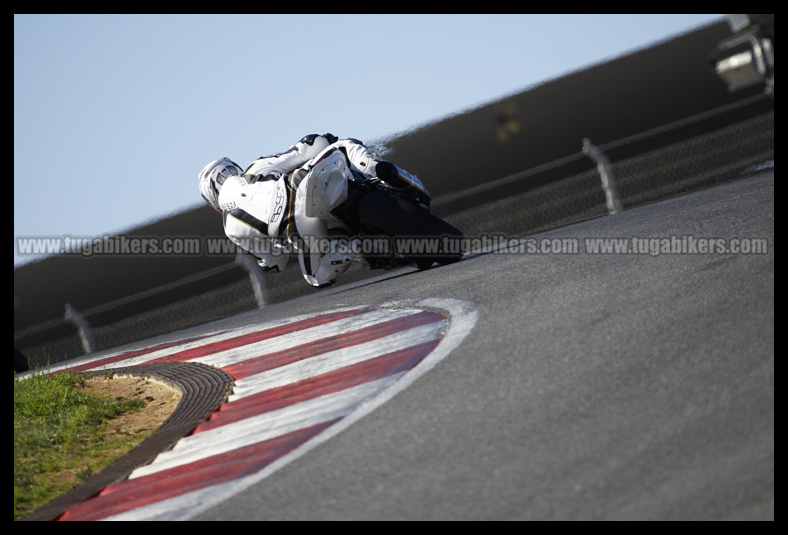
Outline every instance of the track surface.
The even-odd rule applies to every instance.
[[[479,317],[470,335],[437,366],[393,399],[297,460],[244,491],[195,517],[199,520],[443,520],[774,519],[774,187],[773,172],[545,233],[539,237],[577,238],[581,246],[577,254],[475,254],[454,265],[421,272],[401,271],[222,321],[219,326],[235,326],[352,306],[426,297],[466,301],[475,305]],[[633,238],[768,238],[768,254],[590,254],[584,251],[585,238]]]

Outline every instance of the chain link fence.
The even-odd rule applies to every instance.
[[[769,111],[720,126],[721,119],[767,96],[752,99],[635,136],[594,148],[590,140],[578,140],[578,153],[561,160],[436,199],[433,205],[434,212],[462,230],[468,236],[501,234],[519,237],[605,215],[611,212],[611,197],[623,210],[743,177],[754,170],[774,165],[774,113],[772,99]],[[86,310],[68,310],[63,319],[53,320],[15,333],[15,369],[19,370],[17,358],[24,358],[27,365],[37,367],[164,334],[287,300],[320,292],[305,283],[296,264],[277,275],[263,274],[255,264],[237,261],[165,286]],[[354,266],[343,276],[341,283],[352,283],[381,273]],[[191,296],[167,302],[166,295],[174,289]],[[134,313],[121,314],[124,307],[134,308]],[[141,306],[147,299],[149,307]]]
[[[774,165],[774,110],[726,126],[695,134],[703,122],[712,122],[720,116],[768,97],[759,97],[750,100],[658,129],[594,148],[605,157],[605,166],[615,187],[614,194],[623,210],[739,178],[763,166]],[[436,199],[433,210],[459,228],[468,236],[499,233],[513,236],[538,232],[610,213],[610,207],[601,176],[600,165],[586,151],[580,150],[575,155],[468,190]]]

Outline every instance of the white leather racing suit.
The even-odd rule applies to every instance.
[[[291,246],[298,246],[298,221],[296,210],[303,193],[298,187],[308,172],[310,160],[317,161],[322,154],[333,149],[341,150],[346,154],[352,168],[369,176],[375,176],[375,167],[380,158],[368,149],[359,141],[352,139],[338,139],[330,134],[319,135],[313,134],[304,137],[287,151],[258,159],[251,163],[242,176],[229,177],[221,188],[218,199],[223,215],[224,230],[229,239],[257,258],[260,266],[267,270],[281,271],[289,260]],[[322,286],[331,283],[357,259],[333,254],[309,255],[301,246],[298,250],[303,277],[313,286]]]

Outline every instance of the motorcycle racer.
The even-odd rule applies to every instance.
[[[305,193],[299,188],[311,165],[336,149],[344,153],[352,169],[372,178],[383,178],[396,173],[396,167],[381,158],[356,139],[340,139],[330,133],[307,135],[285,152],[259,158],[251,163],[245,170],[227,157],[210,162],[199,174],[199,190],[206,202],[222,214],[224,231],[229,239],[258,259],[258,264],[266,271],[279,272],[287,265],[291,245],[296,247],[303,276],[310,285],[317,287],[329,285],[355,261],[365,263],[362,258],[332,248],[326,252],[310,251],[303,238],[308,232],[310,221],[303,213]]]

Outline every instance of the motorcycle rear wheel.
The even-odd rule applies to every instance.
[[[358,204],[357,215],[362,225],[369,231],[389,236],[394,239],[396,251],[405,250],[402,256],[407,262],[416,264],[420,269],[425,269],[435,263],[445,265],[457,262],[463,256],[462,245],[463,233],[455,227],[432,214],[422,206],[403,198],[390,195],[383,191],[377,191],[365,195]],[[421,245],[417,240],[425,240]]]

